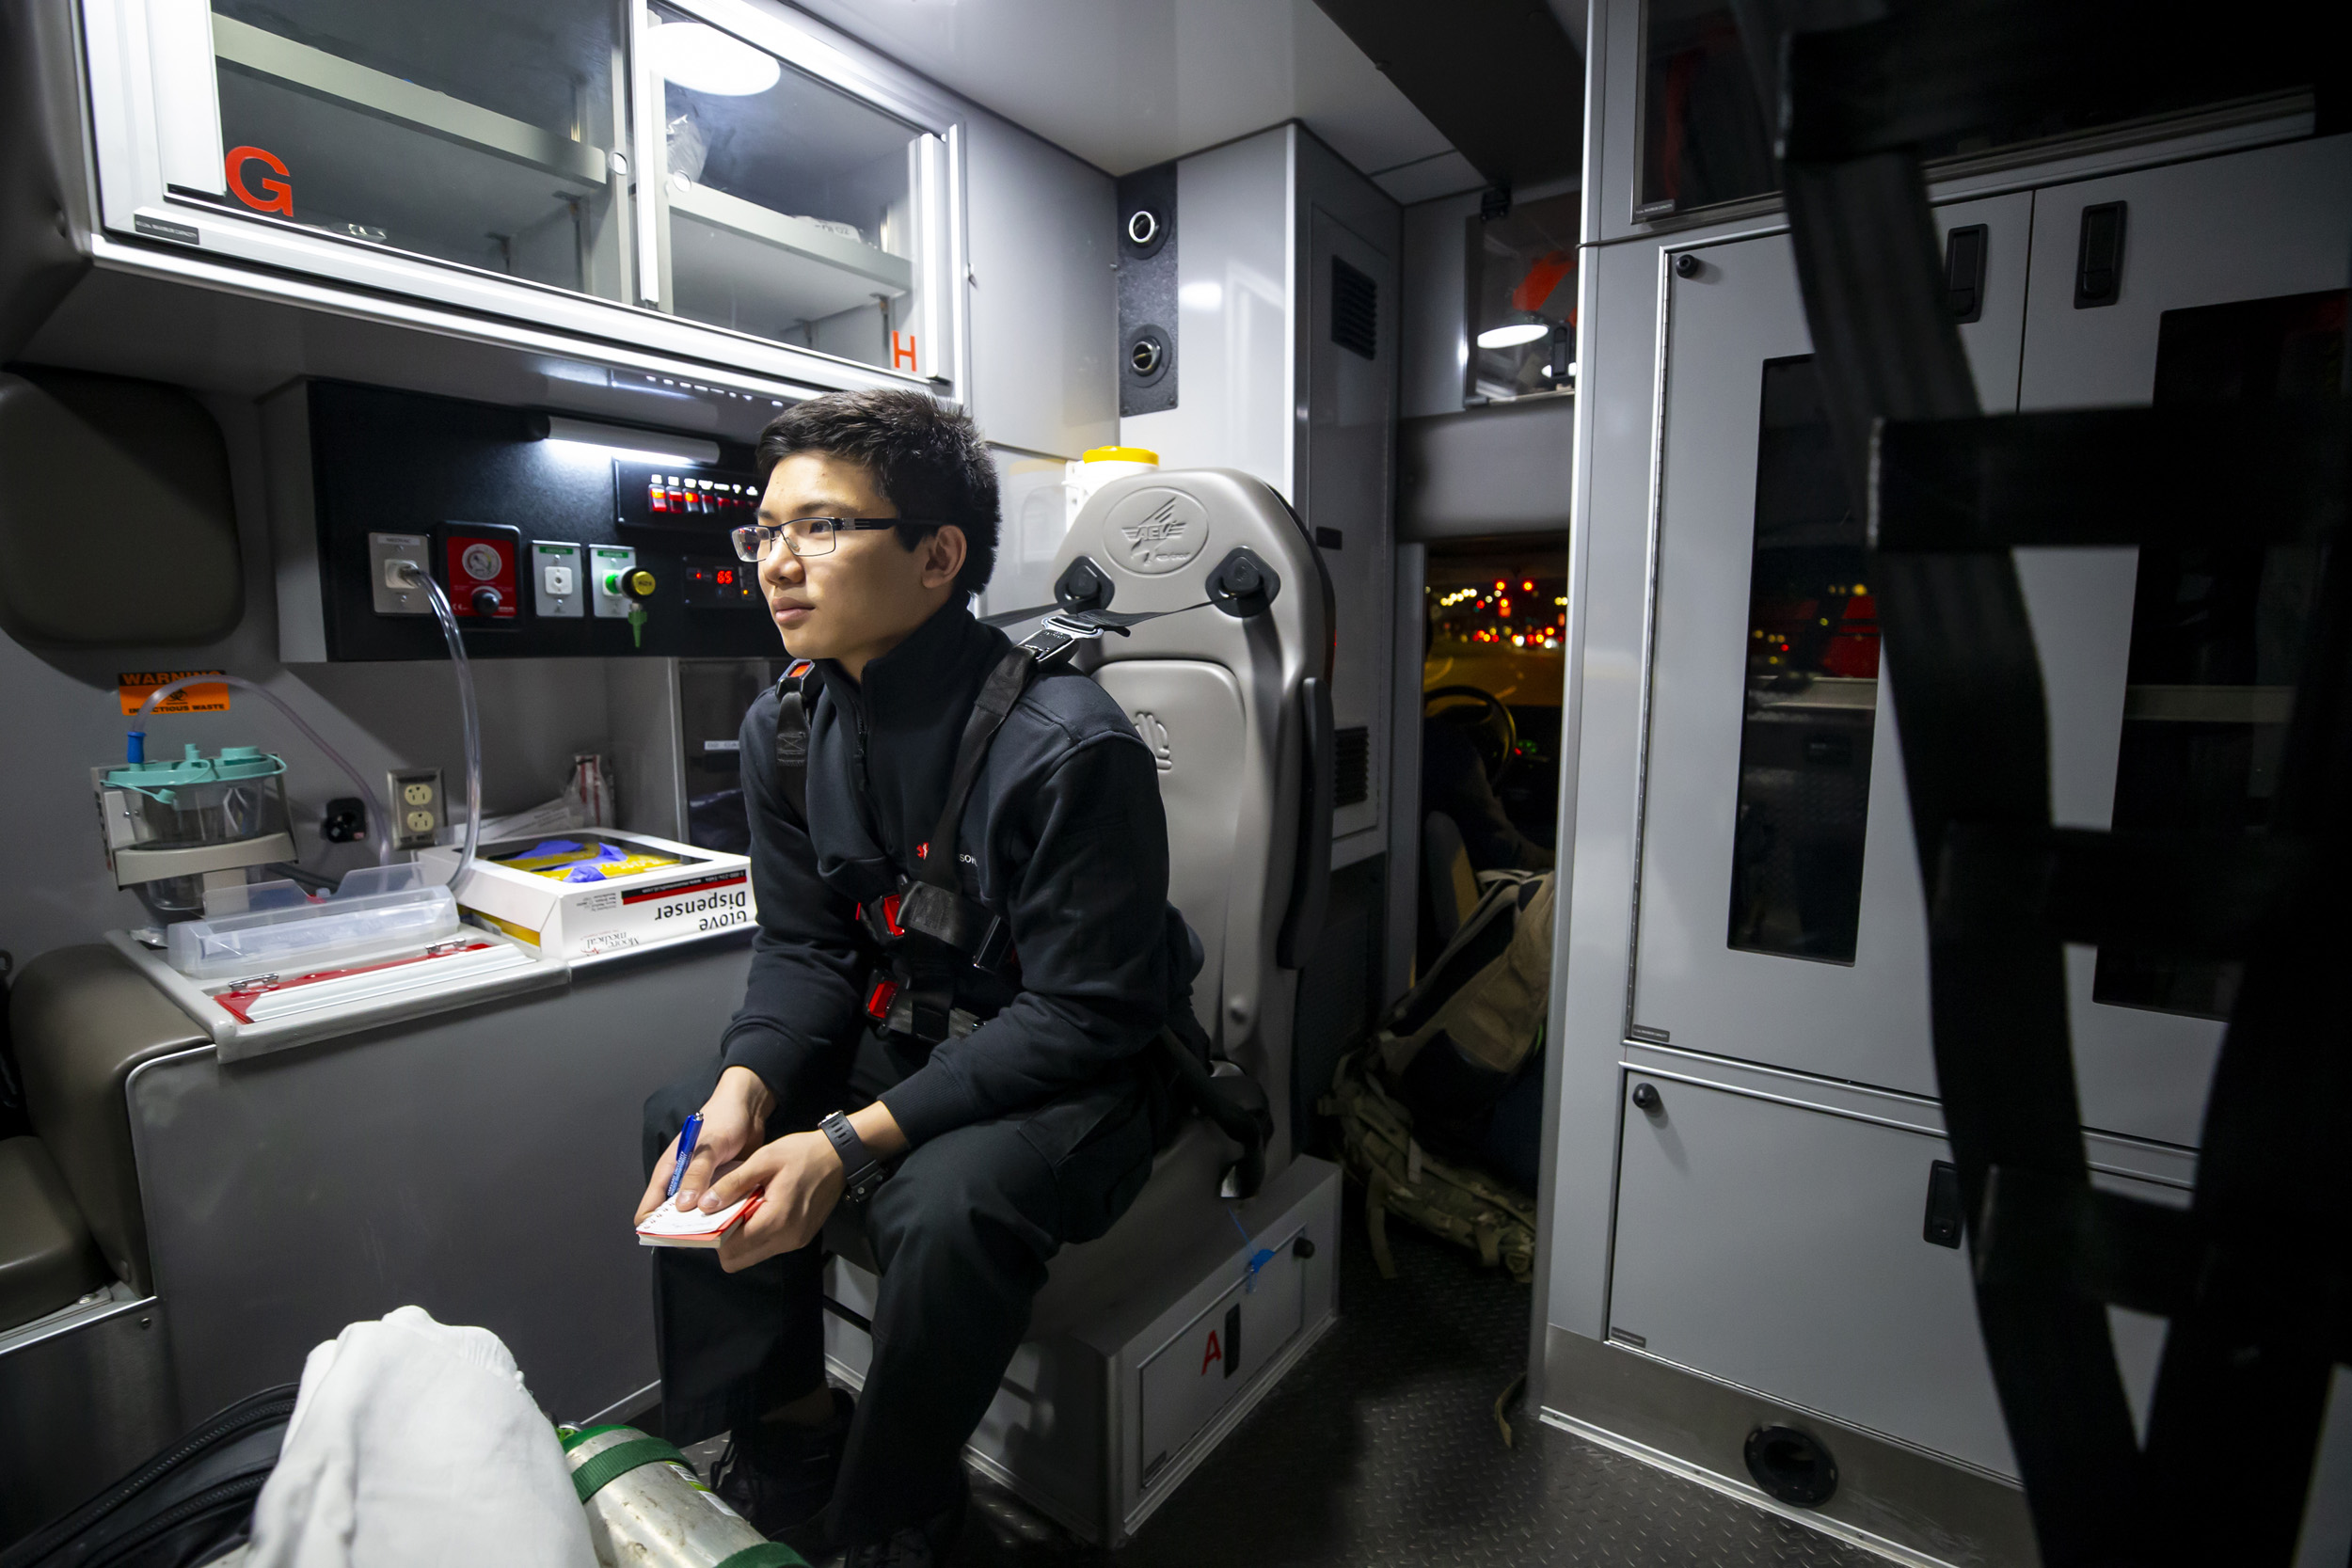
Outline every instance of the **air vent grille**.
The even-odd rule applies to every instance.
[[[1334,805],[1343,807],[1366,801],[1370,794],[1370,735],[1367,727],[1359,726],[1336,730],[1334,740]]]
[[[1375,279],[1336,256],[1332,260],[1332,280],[1331,340],[1337,345],[1369,360],[1375,358],[1377,340],[1377,286]]]

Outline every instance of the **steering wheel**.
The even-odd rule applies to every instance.
[[[1518,739],[1517,725],[1509,708],[1500,698],[1483,689],[1466,685],[1453,685],[1433,689],[1424,693],[1423,707],[1425,717],[1443,705],[1466,701],[1479,704],[1481,710],[1476,719],[1466,723],[1449,715],[1446,721],[1466,729],[1479,752],[1490,787],[1498,787],[1515,762]]]

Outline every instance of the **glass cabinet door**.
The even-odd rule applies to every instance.
[[[615,160],[627,117],[626,36],[612,0],[214,0],[212,23],[228,206],[347,238],[619,302],[628,295],[626,157]]]
[[[830,385],[873,385],[876,374],[953,381],[961,363],[946,277],[955,275],[956,101],[778,5],[720,0],[83,0],[103,225],[115,233],[271,270],[257,280],[300,275]],[[718,342],[708,326],[750,337],[761,347]]]
[[[2019,395],[2025,408],[2286,404],[2339,387],[2348,281],[2344,234],[2352,228],[2352,139],[2337,135],[2068,184],[2035,195],[2032,277],[2023,341]],[[2053,815],[2061,825],[2233,840],[2266,832],[2319,563],[2308,547],[2241,545],[2190,549],[2020,550],[2017,555],[2049,701]],[[2188,1146],[2199,1142],[2205,1088],[2237,988],[2239,967],[2113,946],[2068,948],[2070,1028],[2087,1122]],[[2115,284],[2104,296],[2076,288],[2089,259],[2085,234],[2105,224],[2120,231]]]
[[[1692,265],[1664,267],[1663,423],[1656,472],[1654,578],[1629,1034],[1640,1040],[1916,1094],[1936,1093],[1928,1012],[1925,910],[1881,648],[1866,535],[1836,459],[1788,240],[1771,235],[1692,249]],[[2032,198],[2019,193],[1936,209],[1946,242],[1984,265],[1951,301],[1979,388],[1996,412],[2014,395]]]
[[[940,154],[939,139],[673,6],[648,9],[644,38],[649,98],[659,91],[660,126],[650,141],[658,163],[658,283],[647,299],[677,315],[886,369],[919,374],[927,366],[917,289],[930,161]]]

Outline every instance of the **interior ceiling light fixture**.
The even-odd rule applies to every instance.
[[[1547,323],[1524,323],[1491,328],[1478,334],[1476,341],[1481,350],[1504,349],[1531,342],[1549,336],[1551,329]]]
[[[661,459],[687,465],[707,466],[717,463],[721,453],[715,441],[551,415],[545,417],[541,439],[575,450],[585,449],[604,457],[618,456],[639,459]]]
[[[750,96],[766,92],[781,79],[781,64],[774,57],[706,24],[673,21],[650,31],[647,45],[654,67],[665,80],[691,90],[719,96]]]

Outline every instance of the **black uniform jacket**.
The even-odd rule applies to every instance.
[[[901,1042],[892,1053],[906,1076],[880,1097],[914,1145],[970,1123],[1029,1109],[1076,1088],[1131,1086],[1152,1037],[1181,1012],[1186,1035],[1198,947],[1168,898],[1168,837],[1152,758],[1115,700],[1087,676],[1057,669],[1036,676],[997,734],[967,802],[958,846],[965,890],[1009,922],[1019,977],[993,983],[975,970],[957,1005],[991,1016],[971,1033],[923,1053]],[[832,660],[819,661],[802,686],[809,731],[804,824],[779,793],[775,757],[778,693],[764,693],[746,715],[739,739],[758,921],[746,1000],[723,1039],[724,1063],[751,1068],[787,1104],[843,1081],[864,1027],[876,955],[854,916],[857,904],[896,890],[939,823],[963,728],[983,682],[1011,643],[952,603],[853,681]]]

